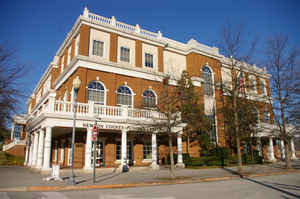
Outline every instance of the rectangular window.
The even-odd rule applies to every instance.
[[[93,55],[100,56],[102,57],[103,55],[104,42],[99,41],[95,40],[93,40]]]
[[[143,146],[143,158],[146,159],[152,159],[152,146],[151,142],[145,142]]]
[[[260,79],[260,89],[262,93],[262,94],[266,95],[266,90],[265,81],[262,79]]]
[[[80,36],[79,34],[76,38],[75,45],[75,56],[79,55],[78,54],[79,46]]]
[[[121,47],[120,56],[120,61],[128,62],[129,64],[130,60],[130,49],[125,47]]]
[[[71,47],[73,46],[70,46],[68,50],[68,54],[67,57],[68,55],[67,60],[67,67],[70,63],[71,59]]]
[[[216,142],[216,126],[215,115],[213,114],[214,115],[209,115],[207,116],[210,122],[211,122],[211,126],[209,130],[208,131],[208,132],[211,142]]]
[[[116,160],[121,160],[121,143],[122,142],[118,141],[116,143]]]
[[[66,165],[71,166],[72,164],[72,151],[71,144],[68,144],[68,164]]]
[[[121,94],[123,93],[118,93],[117,96],[117,105],[123,105],[132,106],[132,99],[131,95]]]
[[[145,53],[145,67],[153,68],[153,55],[148,53]]]
[[[250,91],[252,92],[256,92],[256,82],[255,84],[256,80],[255,77],[251,76],[253,77],[248,78],[250,79],[249,82]]]
[[[61,60],[61,72],[65,71],[64,70],[64,55]]]

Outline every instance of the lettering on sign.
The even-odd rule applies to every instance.
[[[120,130],[124,129],[124,126],[119,125],[103,124],[97,124],[97,128],[100,129],[109,129],[116,130]],[[85,128],[89,128],[87,127],[94,128],[92,127],[96,124],[90,123],[83,123],[83,127]]]

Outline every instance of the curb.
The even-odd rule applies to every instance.
[[[189,180],[171,180],[164,182],[158,182],[136,183],[123,184],[91,185],[80,185],[76,186],[72,185],[60,186],[22,186],[16,187],[0,188],[0,192],[25,192],[30,191],[28,192],[50,191],[69,191],[80,190],[103,189],[109,189],[126,188],[143,187],[154,186],[167,185],[182,184],[186,184],[204,182],[208,182],[225,181],[244,178],[253,177],[258,177],[275,175],[279,175],[295,173],[299,173],[299,171],[294,170],[291,170],[287,171],[282,171],[266,173],[250,174],[241,174],[239,177],[238,175],[212,178],[201,178]]]

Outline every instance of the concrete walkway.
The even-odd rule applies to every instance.
[[[111,169],[97,169],[96,176],[96,183],[93,185],[93,173],[91,172],[87,173],[82,170],[75,170],[76,179],[76,186],[70,186],[69,179],[70,173],[70,169],[61,170],[61,176],[64,181],[45,181],[42,179],[51,175],[49,174],[40,174],[40,172],[29,168],[13,166],[0,166],[0,172],[1,179],[0,182],[0,191],[4,191],[41,190],[49,190],[62,188],[62,190],[87,189],[92,188],[116,188],[121,187],[144,186],[180,183],[188,183],[206,181],[227,180],[242,177],[236,172],[238,168],[234,167],[202,169],[176,169],[176,180],[170,180],[169,168],[161,168],[158,170],[153,170],[149,168],[131,168],[129,172],[123,173],[118,172]],[[270,175],[295,172],[300,172],[300,160],[296,161],[293,161],[293,169],[288,171],[284,168],[284,164],[281,162],[271,164],[248,166],[243,166],[243,176],[251,176]]]

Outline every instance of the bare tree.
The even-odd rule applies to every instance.
[[[299,120],[297,121],[297,114],[299,114],[299,99],[300,95],[299,91],[300,87],[300,83],[299,74],[300,70],[299,53],[299,49],[294,48],[293,49],[289,43],[289,40],[287,36],[280,35],[276,35],[268,39],[266,45],[265,51],[266,59],[266,65],[268,69],[272,76],[271,87],[273,98],[273,111],[275,122],[279,131],[279,136],[284,140],[285,150],[285,158],[286,168],[291,168],[291,140],[294,135],[297,122],[299,125]]]
[[[11,118],[12,113],[15,112],[20,99],[20,97],[24,96],[20,86],[16,82],[25,74],[25,70],[24,65],[17,62],[16,55],[16,51],[8,48],[3,45],[0,45],[0,131],[5,131]]]
[[[242,113],[244,108],[245,107],[240,104],[244,104],[247,100],[246,88],[245,79],[245,71],[249,64],[256,45],[256,40],[250,43],[249,47],[247,49],[245,42],[243,29],[241,26],[235,29],[231,24],[226,24],[223,28],[221,32],[221,41],[219,45],[221,52],[225,55],[224,60],[226,64],[224,71],[222,75],[229,77],[227,80],[223,76],[223,80],[220,86],[222,91],[222,98],[224,106],[227,110],[223,112],[225,120],[224,123],[228,124],[225,129],[233,132],[233,136],[235,140],[238,160],[238,171],[241,172],[242,168],[241,145],[241,137],[243,133],[242,125],[244,120],[240,113]],[[229,115],[225,113],[230,113]]]

